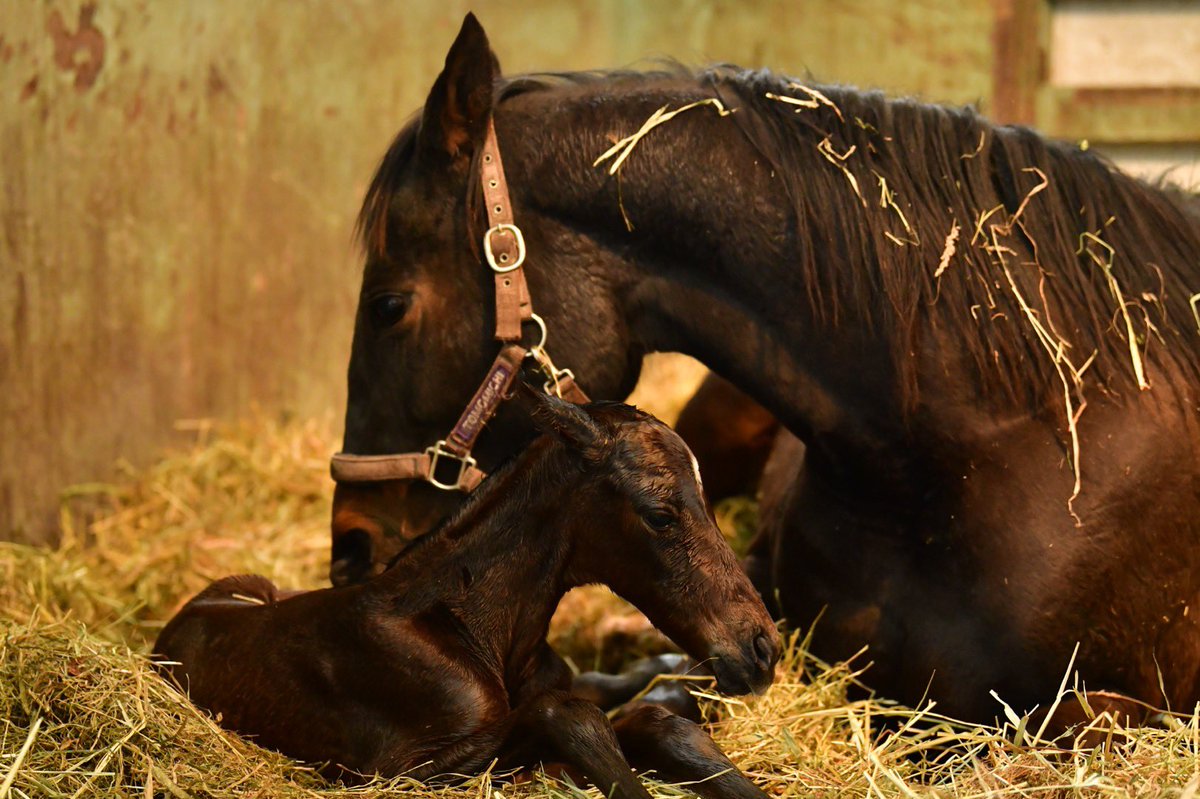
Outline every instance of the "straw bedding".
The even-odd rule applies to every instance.
[[[259,420],[229,427],[194,426],[195,445],[145,470],[127,469],[114,484],[78,487],[63,517],[63,541],[55,550],[0,543],[0,797],[312,797],[396,794],[481,799],[515,796],[580,796],[581,789],[538,776],[518,784],[491,774],[424,786],[402,779],[355,788],[325,784],[312,770],[228,733],[158,678],[144,657],[151,641],[175,608],[215,577],[238,572],[261,572],[283,586],[318,587],[325,580],[330,492],[325,459],[336,443],[329,424]],[[822,664],[806,656],[794,636],[775,685],[765,697],[746,701],[711,698],[714,735],[731,757],[772,795],[839,796],[1196,796],[1200,783],[1200,724],[1195,713],[1131,734],[1130,743],[1103,751],[1066,751],[1028,745],[1029,731],[1015,718],[996,728],[972,728],[875,700],[856,698],[854,667]],[[579,666],[615,665],[632,651],[652,651],[664,644],[610,594],[591,590],[569,595],[555,621],[552,639]],[[657,796],[678,796],[687,788],[654,784]],[[728,519],[747,518],[745,503],[726,514]]]

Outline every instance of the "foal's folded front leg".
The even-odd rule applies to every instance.
[[[559,761],[579,769],[609,799],[650,799],[650,795],[633,771],[622,753],[611,723],[603,712],[595,704],[562,691],[550,691],[532,699],[514,711],[509,732],[501,748],[501,767],[524,766],[546,761]]]
[[[749,780],[725,755],[709,735],[694,722],[671,713],[658,705],[644,704],[630,707],[613,725],[622,750],[629,762],[641,770],[653,770],[664,780],[693,783],[688,787],[706,799],[766,799],[766,794]]]

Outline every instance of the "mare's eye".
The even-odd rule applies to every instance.
[[[372,322],[377,328],[384,329],[390,328],[403,319],[409,308],[409,299],[407,295],[387,294],[372,299],[369,304],[370,313]]]
[[[676,521],[676,515],[670,510],[663,508],[658,508],[647,511],[642,514],[644,522],[651,528],[656,531],[664,531],[671,527]]]

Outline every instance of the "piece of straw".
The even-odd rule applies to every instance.
[[[614,158],[608,169],[608,175],[615,175],[640,141],[655,128],[671,120],[680,114],[698,107],[713,106],[721,117],[734,113],[726,108],[718,98],[706,98],[685,105],[667,112],[668,106],[664,105],[653,113],[636,132],[621,139],[601,155],[595,159],[592,166],[597,167],[609,159]]]
[[[956,245],[960,232],[960,227],[956,219],[945,240],[944,246],[939,260],[939,264],[934,274],[934,278],[940,278],[948,267],[951,259],[956,251]]]
[[[840,154],[835,151],[830,138],[827,136],[817,145],[817,149],[827,161],[839,169],[845,176],[865,208],[866,201],[861,192],[856,178],[844,163],[856,150],[856,145],[851,145],[849,149]]]
[[[1086,253],[1104,273],[1107,284],[1125,324],[1127,339],[1133,371],[1140,390],[1149,390],[1150,385],[1145,376],[1143,361],[1138,345],[1136,336],[1126,300],[1112,269],[1116,250],[1095,233],[1086,232],[1081,235],[1077,255]],[[1102,248],[1108,257],[1103,258],[1086,244],[1091,242]]]
[[[0,799],[6,799],[17,775],[37,736],[42,724],[43,720],[40,716],[33,721],[22,746],[11,765],[3,783],[0,783]]]

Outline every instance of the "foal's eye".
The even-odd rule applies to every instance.
[[[387,294],[372,299],[369,304],[370,313],[373,324],[378,328],[383,329],[390,328],[403,319],[409,307],[409,299],[407,295]]]
[[[668,509],[659,508],[647,511],[642,514],[644,522],[653,530],[661,532],[666,530],[672,526],[676,521],[676,515]]]

